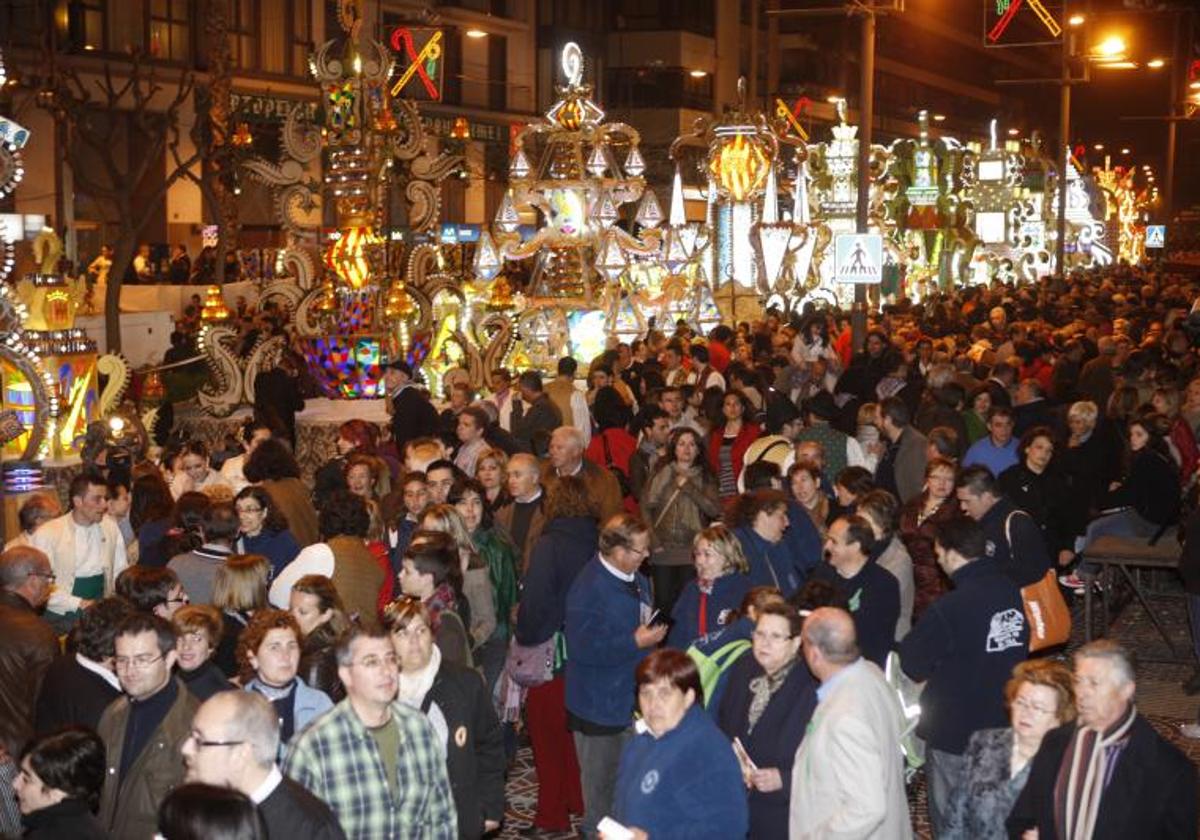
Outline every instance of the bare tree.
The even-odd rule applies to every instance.
[[[195,75],[185,71],[177,82],[161,82],[155,65],[147,65],[137,53],[115,78],[113,65],[106,63],[99,75],[86,81],[75,69],[48,62],[54,70],[38,102],[51,111],[63,130],[62,153],[80,190],[95,200],[117,231],[104,303],[108,351],[121,350],[119,309],[122,280],[133,259],[141,235],[159,211],[169,189],[182,178],[196,179],[208,150],[199,144],[184,152],[179,118],[195,87]],[[142,186],[163,167],[169,153],[172,165],[161,182],[148,192]]]

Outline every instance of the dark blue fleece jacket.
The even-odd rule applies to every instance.
[[[713,580],[712,592],[705,597],[705,611],[706,623],[704,631],[700,630],[700,591],[697,579],[690,580],[685,586],[672,611],[673,624],[666,641],[667,646],[685,650],[700,637],[718,630],[730,621],[731,612],[737,609],[751,586],[749,576],[734,572]]]

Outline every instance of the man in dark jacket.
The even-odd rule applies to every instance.
[[[306,407],[299,387],[299,371],[295,360],[285,348],[276,367],[260,372],[254,379],[254,407],[256,415],[265,419],[284,431],[294,450],[296,443],[296,426],[295,415]]]
[[[964,513],[979,524],[985,536],[984,555],[992,559],[1020,588],[1039,581],[1052,566],[1052,561],[1040,528],[1032,517],[1016,508],[1013,503],[1002,495],[995,478],[987,467],[978,465],[965,468],[958,478],[956,494]]]
[[[1130,654],[1113,640],[1101,639],[1082,646],[1074,655],[1077,719],[1046,734],[1031,764],[1028,779],[1006,822],[1009,837],[1018,839],[1030,831],[1043,839],[1085,837],[1095,840],[1122,840],[1133,837],[1190,839],[1197,836],[1197,770],[1191,760],[1161,737],[1137,711],[1134,701],[1136,687],[1134,667]]]
[[[511,420],[511,430],[514,438],[526,452],[530,452],[539,457],[546,457],[548,450],[550,437],[554,430],[563,424],[564,420],[558,407],[543,389],[541,374],[534,370],[526,370],[518,377],[518,386],[521,399],[513,402]]]
[[[630,514],[618,514],[607,521],[599,536],[599,554],[578,573],[567,596],[565,629],[568,653],[565,696],[569,729],[573,730],[585,804],[583,835],[595,837],[599,820],[611,812],[617,770],[621,752],[632,731],[635,691],[635,667],[666,636],[667,624],[648,624],[652,613],[649,580],[637,570],[650,553],[651,531],[645,522]]]
[[[258,807],[270,836],[294,840],[344,840],[345,834],[330,807],[292,779],[283,776],[276,763],[280,733],[279,718],[270,702],[257,692],[229,691],[213,696],[198,708],[191,723],[191,733],[183,745],[182,754],[187,781],[232,788],[248,796]]]
[[[902,668],[913,681],[926,683],[921,699],[921,717],[917,732],[927,742],[930,817],[935,836],[945,832],[952,792],[965,775],[965,751],[969,737],[979,729],[1008,726],[1003,690],[1015,666],[1027,657],[1028,635],[1020,590],[984,553],[984,535],[977,522],[958,518],[939,527],[934,544],[938,563],[955,587],[930,607],[899,647]]]
[[[17,756],[33,732],[34,706],[45,672],[59,651],[58,640],[51,626],[37,614],[48,599],[54,579],[48,557],[40,550],[27,546],[16,546],[0,555],[0,687],[0,745],[11,758]]]
[[[385,389],[391,401],[392,437],[398,451],[403,453],[406,443],[416,438],[437,436],[439,420],[436,411],[425,394],[412,383],[412,367],[404,360],[394,360],[385,367],[384,380]]]
[[[57,657],[46,673],[37,702],[35,719],[37,732],[51,732],[69,725],[82,725],[92,729],[96,728],[106,707],[122,695],[121,688],[113,666],[115,633],[119,623],[134,609],[124,598],[110,597],[97,601],[82,612],[74,634],[76,645],[75,652]]]

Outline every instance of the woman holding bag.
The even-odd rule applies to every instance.
[[[697,432],[689,427],[679,427],[671,433],[664,456],[660,459],[643,492],[642,505],[654,536],[655,548],[650,560],[656,607],[664,613],[669,613],[683,588],[695,572],[692,562],[692,548],[696,536],[707,524],[722,514],[717,481],[703,456],[703,440]]]

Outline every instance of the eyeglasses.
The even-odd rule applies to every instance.
[[[795,636],[780,633],[754,630],[752,634],[753,640],[773,644],[780,643],[791,640]]]
[[[192,742],[197,748],[220,747],[225,747],[241,745],[246,742],[241,740],[229,741],[218,741],[205,739],[199,732],[193,730],[187,735],[187,740]]]
[[[260,506],[255,506],[251,507],[247,506],[240,506],[236,508],[236,512],[240,514],[254,514],[263,512],[264,508]]]
[[[170,604],[185,604],[189,603],[189,599],[186,593],[182,593],[176,597],[166,599],[165,603]]]
[[[377,656],[369,656],[355,663],[351,663],[367,670],[378,670],[383,667],[396,667],[398,664],[398,658],[393,654],[381,657]]]
[[[163,655],[157,655],[144,654],[132,657],[115,657],[114,661],[115,667],[119,670],[134,667],[141,669],[147,668],[156,662],[163,659]]]
[[[51,582],[57,581],[56,575],[52,572],[30,571],[29,576],[39,577]]]
[[[1056,713],[1056,710],[1037,705],[1023,699],[1017,699],[1012,702],[1013,707],[1034,713],[1040,715],[1052,715]]]

